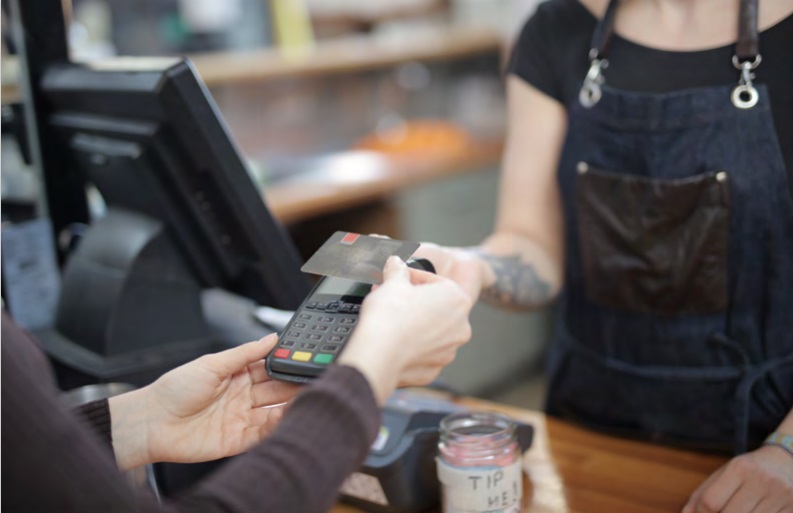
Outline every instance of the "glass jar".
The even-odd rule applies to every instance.
[[[482,512],[503,513],[517,513],[521,510],[522,488],[522,464],[521,453],[516,433],[516,424],[504,415],[488,412],[463,412],[449,415],[442,420],[440,426],[439,454],[437,460],[438,477],[442,488],[443,513],[478,513]]]

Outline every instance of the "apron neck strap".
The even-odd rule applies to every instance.
[[[732,90],[731,101],[737,108],[748,109],[756,105],[759,100],[759,94],[753,84],[755,77],[753,71],[761,63],[762,58],[759,52],[758,17],[758,0],[740,0],[740,5],[738,27],[738,38],[735,53],[732,59],[733,66],[741,72],[738,85]]]
[[[591,61],[596,60],[602,60],[605,56],[612,36],[616,10],[619,0],[610,0],[603,17],[598,22],[591,41],[589,57]]]
[[[732,103],[738,108],[749,109],[759,102],[759,93],[752,83],[756,75],[752,72],[763,60],[759,53],[758,18],[758,0],[740,0],[737,44],[732,60],[732,65],[741,72],[738,84],[733,90],[731,96]],[[605,81],[602,71],[608,66],[607,51],[612,36],[616,11],[620,0],[610,0],[604,15],[598,23],[593,35],[589,54],[590,66],[579,93],[579,101],[585,108],[591,108],[599,102]]]
[[[759,54],[758,33],[758,0],[741,0],[739,9],[738,32],[738,37],[735,54],[739,62],[754,61]]]
[[[759,54],[758,17],[758,0],[740,0],[738,26],[738,36],[735,54],[739,62],[754,61]],[[589,56],[590,60],[601,59],[605,57],[613,31],[616,9],[620,0],[610,0],[603,17],[599,21],[592,37]]]

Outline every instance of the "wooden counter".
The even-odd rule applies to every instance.
[[[501,156],[502,141],[495,141],[490,143],[478,143],[465,152],[452,156],[426,154],[418,156],[389,157],[379,153],[359,151],[342,153],[328,158],[316,170],[305,172],[263,188],[266,202],[272,213],[283,222],[287,224],[353,207],[385,197],[406,187],[473,170],[491,168],[497,165]]]
[[[535,432],[533,446],[524,454],[524,513],[679,513],[691,494],[701,482],[726,461],[724,458],[679,450],[596,434],[548,417],[540,413],[472,399],[463,399],[458,402],[472,408],[498,410],[534,426]],[[339,505],[331,511],[335,513],[353,513],[361,510],[345,505]]]

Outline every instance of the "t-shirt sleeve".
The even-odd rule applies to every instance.
[[[558,70],[554,69],[553,44],[553,6],[547,2],[539,5],[536,11],[525,23],[513,47],[506,71],[509,74],[514,74],[542,92],[564,104],[562,85],[558,76]]]

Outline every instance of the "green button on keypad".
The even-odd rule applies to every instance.
[[[323,364],[330,364],[333,359],[333,355],[329,354],[317,354],[314,359],[314,363]]]

